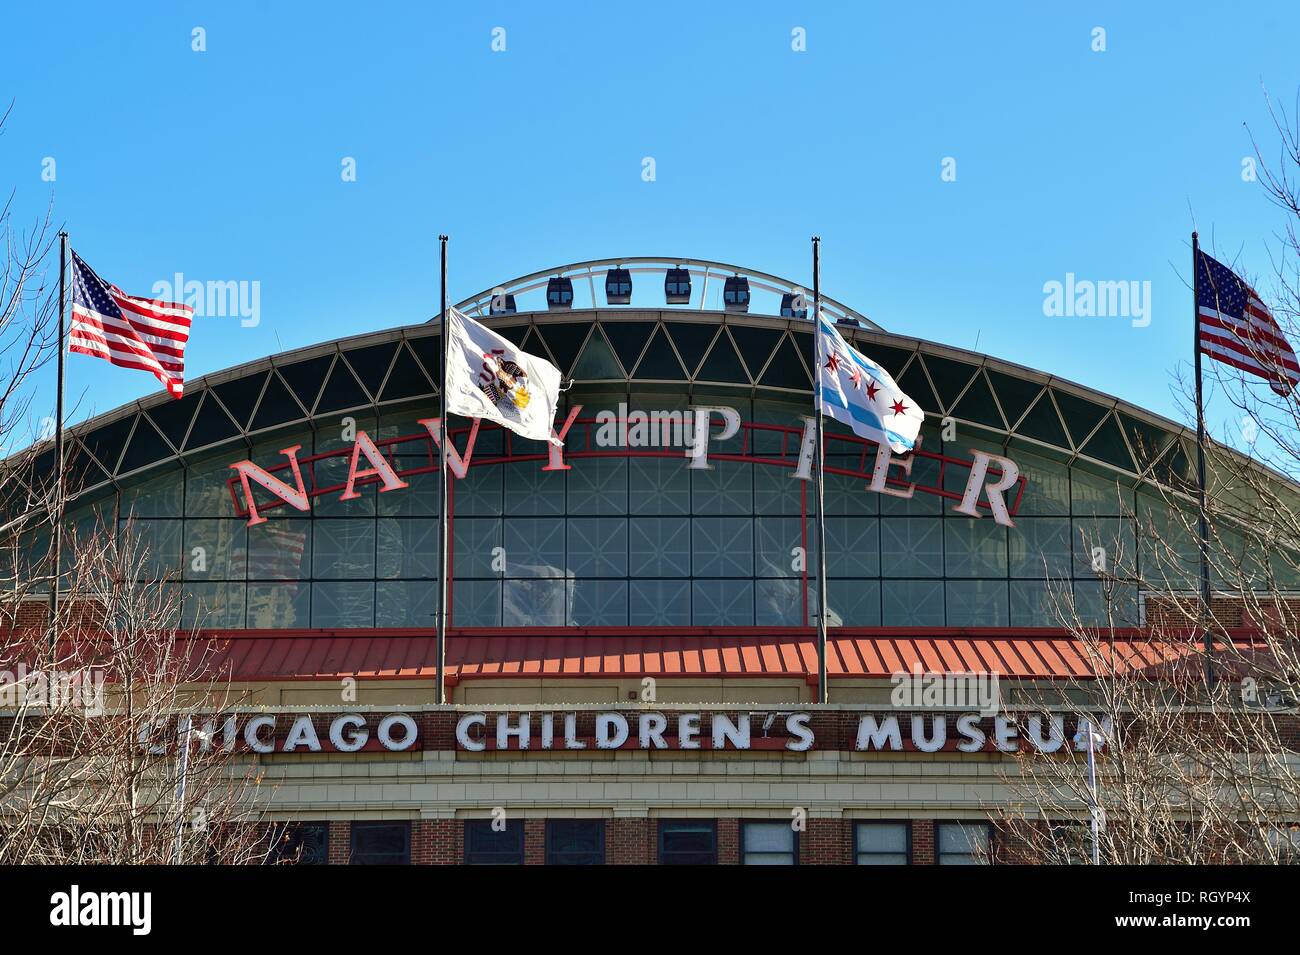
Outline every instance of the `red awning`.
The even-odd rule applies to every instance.
[[[447,679],[546,677],[816,677],[816,636],[811,630],[763,631],[670,628],[632,632],[574,628],[526,632],[502,630],[453,631],[447,639]],[[1053,679],[1090,676],[1098,647],[1065,631],[1050,629],[947,629],[841,630],[828,639],[827,670],[831,677],[887,677],[899,671],[952,672],[993,672],[1012,679]],[[248,631],[205,635],[188,640],[192,660],[205,656],[208,672],[245,681],[432,678],[435,640],[426,630],[315,630],[311,631]],[[1106,641],[1099,650],[1132,670],[1157,669],[1192,654],[1190,643],[1158,643],[1135,630]]]

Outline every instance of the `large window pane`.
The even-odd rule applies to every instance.
[[[544,461],[531,461],[499,466],[504,475],[506,513],[512,516],[564,515],[566,471],[543,471]],[[581,467],[585,462],[579,462],[576,466]]]
[[[691,572],[691,525],[689,521],[672,518],[639,518],[629,522],[629,571],[632,578],[653,577],[689,577]]]
[[[910,824],[905,822],[860,822],[855,824],[855,862],[859,865],[908,865],[910,860]]]
[[[249,584],[248,589],[248,627],[255,629],[278,629],[309,626],[310,585],[303,582]]]
[[[1016,519],[1016,527],[1009,533],[1009,570],[1012,577],[1042,580],[1048,577],[1065,578],[1071,575],[1071,559],[1070,522],[1063,518],[1044,518],[1028,517]]]
[[[390,581],[380,580],[376,586],[375,626],[398,628],[431,627],[435,625],[437,582],[433,580],[407,581]],[[493,588],[499,586],[492,581]],[[458,588],[464,585],[457,583]]]
[[[629,623],[633,626],[685,626],[691,624],[690,607],[690,580],[644,580],[634,579],[630,581],[629,596]]]
[[[577,626],[591,627],[602,626],[628,626],[628,582],[621,580],[571,580],[567,582],[570,594],[568,603],[569,615],[568,623]]]
[[[712,865],[717,863],[716,823],[712,820],[671,821],[666,820],[659,822],[659,863],[667,865]]]
[[[623,458],[591,458],[575,461],[572,470],[567,472],[567,498],[568,514],[601,514],[618,515],[627,513],[628,493],[628,460]]]
[[[247,619],[245,615],[246,585],[242,583],[186,583],[182,606],[182,621],[186,627],[243,629]]]
[[[314,522],[307,519],[294,518],[270,520],[247,529],[248,545],[247,580],[299,580],[309,578],[312,527]],[[232,576],[241,577],[237,570]]]
[[[181,558],[183,535],[182,521],[161,519],[131,519],[120,522],[119,538],[129,549],[131,569],[142,579],[158,580],[179,575],[182,567]]]
[[[1021,474],[1027,481],[1018,516],[1067,516],[1070,512],[1070,470],[1063,464],[1026,454],[1018,450],[1013,452],[1013,457],[1020,469]]]
[[[1009,614],[1008,582],[1004,579],[993,580],[950,581],[946,582],[947,626],[986,627],[1007,626]]]
[[[882,574],[887,577],[930,577],[938,579],[943,577],[943,521],[937,518],[895,518],[880,520],[881,554]]]
[[[690,474],[685,457],[656,458],[634,458],[629,460],[629,513],[641,515],[689,514],[691,503]],[[581,462],[574,467],[585,466],[585,462]]]
[[[695,514],[732,515],[749,515],[753,513],[752,464],[728,461],[711,462],[709,469],[690,469],[692,488],[692,507]]]
[[[754,495],[754,513],[764,515],[786,515],[797,516],[803,513],[805,502],[808,513],[812,513],[814,509],[812,482],[795,479],[793,469],[774,466],[756,465],[753,469]]]
[[[494,580],[462,580],[458,578],[453,583],[452,592],[453,624],[459,627],[500,627],[502,619],[502,582]]]
[[[944,626],[944,585],[942,580],[884,580],[882,584],[882,626]]]
[[[432,578],[437,576],[438,520],[426,518],[380,518],[377,527],[378,538],[377,551],[377,576],[385,578]]]
[[[313,627],[330,628],[367,628],[375,626],[375,584],[371,581],[339,581],[335,582],[318,582],[312,585],[311,616]]]
[[[754,623],[754,585],[752,580],[695,580],[692,589],[692,624],[696,626],[748,626]]]
[[[801,576],[803,571],[795,567],[799,549],[812,550],[812,546],[805,541],[805,533],[802,520],[795,517],[773,517],[759,516],[754,520],[755,544],[755,573],[762,577],[788,577]]]
[[[452,529],[453,551],[453,570],[455,579],[496,577],[501,575],[500,564],[494,569],[494,556],[499,556],[505,561],[505,573],[511,573],[512,556],[508,553],[494,555],[494,550],[503,547],[503,522],[501,518],[464,518],[457,516]]]
[[[828,515],[825,520],[828,572],[831,577],[875,577],[879,575],[879,544],[878,519],[869,517],[839,517]]]
[[[566,576],[565,555],[565,522],[547,518],[512,518],[504,522],[504,541],[507,576],[520,578],[529,577],[549,578]]]
[[[748,577],[753,575],[753,523],[751,518],[737,517],[703,517],[692,520],[692,570],[695,576]]]
[[[881,582],[876,580],[829,579],[826,584],[830,609],[828,625],[835,626],[864,627],[881,625]],[[814,581],[809,584],[815,599],[816,590]]]
[[[944,520],[945,538],[945,558],[947,573],[950,577],[1005,577],[1007,573],[1007,529],[990,519],[972,519],[955,516]]]
[[[626,518],[618,517],[575,518],[567,520],[568,539],[567,544],[568,556],[567,565],[570,574],[577,577],[626,577],[628,570],[628,523]]]
[[[797,836],[790,823],[779,821],[775,822],[741,822],[741,865],[797,865]]]
[[[801,577],[761,579],[755,581],[756,604],[755,609],[755,624],[761,626],[805,626],[803,599],[800,593],[805,581]],[[877,618],[879,602],[878,584],[876,590]],[[835,599],[832,594],[832,608],[836,606]]]
[[[184,521],[184,574],[187,579],[200,580],[216,580],[241,579],[246,571],[247,535],[245,522],[237,519],[231,520],[192,518]]]
[[[566,580],[558,572],[554,578],[508,579],[504,581],[502,626],[543,626],[560,627],[565,625],[570,615],[568,608]]]
[[[506,820],[499,830],[493,820],[466,820],[464,834],[464,862],[469,865],[522,865],[524,861],[524,823],[522,819]]]
[[[605,860],[605,829],[603,819],[555,819],[546,821],[546,865],[602,865]]]
[[[375,578],[375,520],[368,518],[355,519],[324,519],[314,522],[313,572],[315,577],[329,579]]]
[[[353,822],[351,826],[351,846],[350,865],[410,865],[410,822],[395,822]]]
[[[939,865],[969,865],[986,864],[991,862],[990,850],[991,846],[990,826],[986,823],[969,822],[939,823],[937,829],[937,860]]]

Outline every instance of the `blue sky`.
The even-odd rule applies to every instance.
[[[75,247],[105,278],[141,295],[170,277],[260,283],[260,325],[245,329],[235,317],[198,318],[186,361],[189,379],[288,348],[425,319],[437,309],[436,234],[451,233],[450,296],[454,301],[516,275],[585,258],[642,254],[710,258],[809,281],[809,235],[823,236],[823,290],[897,332],[986,352],[1084,383],[1170,416],[1180,416],[1170,391],[1174,368],[1190,359],[1189,235],[1194,219],[1208,243],[1267,285],[1270,244],[1283,219],[1241,171],[1251,130],[1275,154],[1262,87],[1292,103],[1300,80],[1300,5],[1207,3],[972,4],[788,3],[523,4],[260,2],[139,4],[127,15],[107,4],[65,3],[10,8],[0,35],[0,94],[15,105],[0,146],[0,183],[14,190],[17,218],[35,218],[51,200]],[[1043,284],[1071,273],[1083,279],[1151,281],[1151,325],[1135,329],[1128,318],[1045,317]],[[71,355],[69,394],[81,418],[159,390],[151,377]],[[505,28],[506,51],[492,52],[492,28]],[[791,50],[793,28],[806,30],[806,53]],[[341,179],[343,157],[356,159],[356,182]],[[656,182],[642,181],[642,158],[655,158]],[[943,158],[956,159],[956,181],[941,181]],[[206,52],[192,51],[193,28],[206,30]],[[1106,51],[1092,51],[1094,27],[1106,29]],[[56,181],[41,180],[46,156],[56,160]]]

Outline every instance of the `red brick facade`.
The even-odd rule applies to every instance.
[[[854,865],[854,826],[858,819],[813,818],[806,819],[806,827],[798,836],[798,863],[804,865]],[[658,819],[646,817],[605,818],[605,864],[620,865],[658,865]],[[452,865],[464,863],[464,819],[440,819],[411,821],[411,862],[417,865]],[[936,865],[936,821],[931,819],[912,819],[911,824],[911,865]],[[735,865],[741,862],[741,819],[733,817],[716,819],[718,865]],[[545,819],[527,819],[524,823],[524,863],[528,865],[546,864]],[[351,825],[348,821],[329,822],[329,865],[349,865]],[[1008,864],[1027,864],[1032,861],[1023,852],[1017,851],[1012,828],[998,834],[997,862]]]

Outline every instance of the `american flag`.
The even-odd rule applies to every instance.
[[[176,399],[183,395],[184,350],[190,331],[193,308],[182,304],[146,299],[128,295],[101,278],[73,251],[72,321],[69,338],[69,351],[103,358],[118,366],[150,371]]]
[[[1300,380],[1300,363],[1278,324],[1255,291],[1233,271],[1208,255],[1200,253],[1196,268],[1196,291],[1198,307],[1198,346],[1202,353],[1246,372],[1268,380],[1273,391],[1282,396],[1287,396]]]

